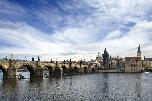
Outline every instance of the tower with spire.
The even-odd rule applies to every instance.
[[[105,47],[104,54],[102,54],[103,60],[103,65],[104,69],[107,69],[105,70],[109,69],[109,63],[110,59],[109,54],[106,49]]]
[[[141,55],[140,44],[139,44],[137,53],[137,57],[141,57]]]
[[[102,58],[100,52],[98,52],[98,54],[96,58],[97,63],[98,62],[101,62]]]

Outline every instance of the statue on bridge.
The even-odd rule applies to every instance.
[[[40,61],[40,57],[38,55],[38,61]]]

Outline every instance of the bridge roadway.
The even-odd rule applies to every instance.
[[[21,69],[21,68],[25,67],[29,70],[30,74],[30,76],[43,76],[43,70],[47,68],[49,71],[50,76],[59,75],[60,75],[61,71],[64,75],[80,73],[82,74],[83,73],[87,73],[94,72],[96,70],[97,66],[97,64],[87,63],[88,62],[83,63],[79,62],[71,62],[71,61],[67,63],[63,62],[55,62],[57,61],[52,62],[46,61],[47,62],[39,61],[30,61],[16,60],[12,60],[8,59],[10,60],[5,59],[7,60],[2,59],[1,61],[0,59],[0,71],[1,69],[3,73],[3,77],[6,78],[16,78],[16,74],[17,70]]]

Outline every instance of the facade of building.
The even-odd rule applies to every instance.
[[[144,69],[148,69],[152,70],[152,58],[146,58],[144,57],[143,63],[143,67]]]
[[[111,69],[122,70],[124,70],[125,64],[125,62],[123,58],[117,57],[113,57],[111,61]]]
[[[99,51],[98,54],[96,58],[96,62],[99,61],[97,62],[101,64],[99,66],[99,70],[107,71],[105,70],[110,71],[115,70],[117,72],[141,72],[145,69],[144,68],[143,66],[148,67],[152,69],[152,58],[150,59],[148,59],[142,60],[141,55],[141,50],[140,43],[137,50],[137,52],[136,56],[130,57],[128,57],[122,58],[118,56],[116,57],[111,57],[107,51],[105,47],[105,49],[103,55],[102,53],[102,58]]]
[[[140,44],[137,51],[137,56],[135,57],[125,57],[125,72],[141,72],[143,69],[142,64],[142,60],[141,55]]]
[[[142,70],[142,62],[141,57],[125,57],[125,63],[126,61],[125,68],[125,72],[141,72]]]

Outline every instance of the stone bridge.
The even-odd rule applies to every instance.
[[[48,69],[49,71],[50,76],[61,75],[61,74],[65,75],[76,74],[82,74],[86,73],[95,72],[96,68],[97,68],[97,64],[89,63],[73,62],[71,62],[71,61],[67,63],[63,62],[53,61],[54,62],[46,61],[47,62],[39,61],[31,61],[15,60],[0,60],[0,71],[1,69],[3,73],[3,77],[6,78],[16,78],[17,69],[18,70],[24,67],[25,67],[29,70],[30,74],[30,76],[38,76],[43,77],[43,71],[44,69]]]

